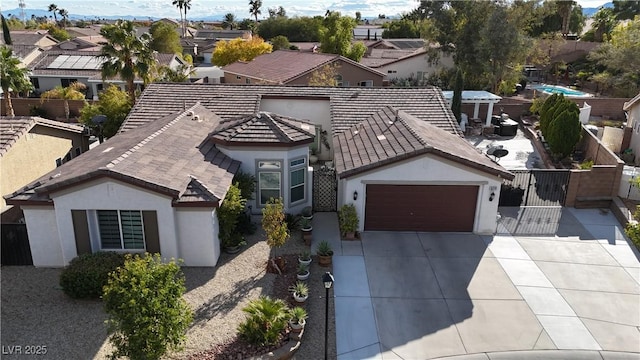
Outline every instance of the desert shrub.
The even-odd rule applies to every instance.
[[[267,296],[263,296],[252,301],[242,310],[248,314],[244,322],[241,323],[238,329],[240,335],[253,344],[262,346],[267,345],[273,345],[277,343],[280,335],[287,325],[289,317],[289,309],[283,300],[279,299],[273,299]]]
[[[232,183],[240,189],[240,193],[241,197],[247,200],[252,200],[254,199],[253,195],[255,190],[256,179],[253,175],[239,171],[240,172],[236,173],[232,181]]]
[[[634,219],[628,223],[625,229],[625,234],[629,237],[636,247],[640,250],[640,223],[637,222],[640,218],[640,206],[637,206],[635,211],[633,215]]]
[[[285,216],[285,223],[287,224],[287,228],[291,231],[292,230],[299,230],[301,227],[301,221],[302,217],[300,215],[296,215],[288,213],[286,213]]]
[[[185,291],[184,276],[175,260],[164,264],[159,254],[152,255],[146,253],[144,257],[127,255],[125,264],[110,276],[108,283],[104,288],[105,309],[108,315],[107,323],[110,341],[115,349],[110,358],[127,357],[131,359],[159,359],[170,350],[175,351],[181,350],[186,338],[185,334],[193,319],[193,313],[183,297]]]
[[[99,252],[91,254],[83,254],[73,259],[67,267],[62,271],[60,278],[60,285],[65,293],[69,296],[73,298],[83,299],[88,298],[97,299],[101,297],[103,288],[107,283],[109,274],[124,264],[125,259],[125,255],[121,253],[111,252]]]
[[[217,214],[219,222],[219,239],[220,237],[222,247],[230,247],[240,245],[244,240],[237,228],[240,216],[244,210],[246,199],[241,196],[241,191],[237,185],[239,183],[233,183],[230,187],[222,203],[218,209]]]

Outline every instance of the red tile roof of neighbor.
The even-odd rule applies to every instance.
[[[248,62],[239,61],[228,65],[222,68],[225,73],[230,73],[267,81],[279,84],[285,84],[294,80],[310,72],[335,61],[340,60],[353,65],[367,70],[380,76],[385,76],[383,74],[344,57],[334,54],[315,53],[284,50],[278,50],[271,53],[261,55]]]
[[[339,177],[345,178],[405,159],[427,154],[432,154],[491,174],[509,178],[514,177],[510,173],[476,149],[464,139],[421,120],[403,111],[399,111],[391,107],[384,107],[367,119],[345,131],[333,137],[336,170]]]
[[[20,204],[26,202],[50,202],[49,194],[81,183],[105,177],[114,179],[172,197],[175,205],[200,204],[204,206],[217,206],[217,202],[223,198],[240,164],[219,151],[206,135],[214,130],[219,124],[220,118],[197,103],[189,109],[169,115],[112,138],[95,148],[66,163],[37,180],[26,188],[6,197],[8,203]]]
[[[84,127],[80,125],[72,124],[46,119],[39,117],[12,117],[10,118],[0,118],[0,157],[7,153],[13,144],[21,137],[29,132],[34,126],[38,125],[58,129],[75,133],[83,133]]]

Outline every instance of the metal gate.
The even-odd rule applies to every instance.
[[[313,210],[317,212],[330,212],[337,211],[337,178],[335,169],[324,166],[313,170]]]
[[[26,228],[26,224],[3,224],[0,226],[1,236],[1,245],[0,249],[1,253],[1,265],[33,265],[33,262]]]
[[[501,189],[499,204],[501,206],[564,206],[566,197],[570,174],[570,170],[531,169],[533,170],[510,170],[516,177],[512,180],[504,180]]]

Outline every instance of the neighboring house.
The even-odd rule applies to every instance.
[[[125,90],[126,84],[119,77],[103,80],[101,73],[101,66],[104,61],[100,55],[100,51],[88,51],[56,50],[52,49],[44,52],[30,64],[30,77],[36,90],[41,93],[59,86],[67,87],[74,82],[80,82],[87,86],[87,98],[96,100],[100,91],[102,91],[106,83],[113,83]],[[155,54],[158,66],[167,66],[175,70],[184,63],[177,54]],[[141,88],[143,87],[143,79],[136,79],[135,84]]]
[[[216,30],[208,29],[198,29],[195,34],[194,38],[206,39],[223,40],[230,40],[238,38],[249,40],[252,38],[252,32],[249,30],[230,30],[214,29]]]
[[[353,33],[353,39],[364,40],[382,39],[382,34],[385,29],[378,25],[359,25],[354,28]]]
[[[18,30],[10,32],[13,45],[32,45],[40,47],[46,49],[58,43],[58,41],[50,35],[49,35],[47,30]]]
[[[21,63],[20,64],[21,67],[27,67],[41,54],[46,51],[40,47],[36,45],[9,45],[13,51],[13,55],[19,59]]]
[[[65,162],[88,150],[88,138],[84,132],[83,126],[59,122],[38,117],[0,118],[0,171],[2,178],[0,185],[0,192],[3,196],[21,188]],[[4,213],[5,207],[5,202],[2,198],[0,207]]]
[[[84,37],[93,37],[100,36],[101,25],[91,25],[83,28],[77,27],[66,27],[65,29],[71,38]]]
[[[203,62],[207,64],[211,64],[211,59],[213,50],[215,47],[216,41],[215,39],[195,38],[181,38],[180,43],[183,49],[183,54],[190,54],[193,58],[195,62],[197,56],[203,56]]]
[[[59,50],[84,51],[99,51],[103,48],[100,44],[101,41],[106,43],[106,39],[99,35],[97,36],[79,37],[58,43],[50,49],[54,51]]]
[[[627,116],[626,127],[631,129],[629,140],[623,142],[623,149],[630,148],[635,156],[635,160],[634,161],[636,166],[640,165],[640,93],[624,104],[623,109],[625,111]]]
[[[353,88],[258,85],[156,84],[148,86],[121,127],[120,133],[73,162],[65,164],[24,189],[6,197],[8,203],[22,206],[35,266],[64,266],[78,254],[103,250],[115,250],[160,252],[165,257],[182,258],[186,266],[215,266],[220,252],[216,212],[238,170],[255,176],[257,181],[254,199],[247,204],[254,214],[260,214],[269,197],[282,197],[287,213],[297,213],[316,202],[314,191],[314,173],[325,171],[308,165],[309,145],[328,143],[320,157],[335,163],[335,177],[320,185],[333,194],[338,206],[354,202],[360,219],[359,230],[456,231],[490,234],[496,230],[498,201],[502,179],[510,179],[514,176],[474,149],[461,135],[460,130],[440,91],[435,88]]]
[[[239,61],[223,67],[225,83],[262,84],[282,84],[307,85],[314,72],[321,71],[327,65],[338,66],[336,77],[339,86],[351,86],[378,87],[383,85],[384,74],[378,71],[369,68],[342,56],[334,54],[313,53],[284,50],[279,50],[271,53],[261,55],[248,62]]]
[[[369,44],[367,52],[364,57],[360,60],[361,64],[384,73],[389,80],[398,79],[414,79],[419,82],[424,81],[441,69],[448,69],[454,66],[453,60],[450,55],[440,54],[437,59],[431,59],[426,49],[424,40],[418,39],[391,39],[387,40],[383,40]]]

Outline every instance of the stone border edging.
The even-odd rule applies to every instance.
[[[304,327],[300,333],[290,332],[290,340],[286,342],[283,346],[275,350],[262,355],[250,357],[244,360],[290,360],[300,347],[302,338],[304,333]]]

